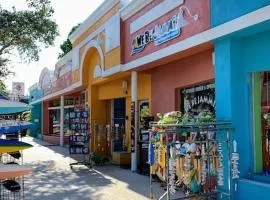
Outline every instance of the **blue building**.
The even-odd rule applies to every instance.
[[[211,0],[211,31],[214,43],[214,57],[215,73],[216,95],[216,114],[218,119],[224,119],[232,121],[235,131],[232,136],[237,142],[238,150],[240,157],[239,167],[240,173],[240,179],[236,182],[232,181],[233,184],[237,184],[236,188],[231,188],[233,195],[233,199],[261,199],[270,199],[270,88],[270,0],[242,0],[238,1],[230,0],[225,1],[215,0]]]
[[[34,125],[32,129],[31,127],[31,136],[41,139],[42,137],[42,101],[41,96],[42,98],[41,88],[37,85],[39,84],[35,84],[29,88],[30,99],[29,100],[30,105],[32,105],[31,114],[31,121]]]

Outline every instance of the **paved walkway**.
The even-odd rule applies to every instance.
[[[32,174],[25,177],[25,195],[27,200],[144,200],[148,199],[149,193],[149,177],[140,175],[133,173],[129,170],[122,169],[115,166],[96,167],[93,169],[89,169],[85,167],[79,167],[75,166],[71,171],[69,164],[71,160],[68,154],[67,149],[56,146],[52,146],[47,143],[29,137],[25,137],[24,141],[32,144],[35,147],[24,151],[24,163],[32,165],[34,167],[34,171]]]

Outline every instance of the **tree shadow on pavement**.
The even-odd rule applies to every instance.
[[[71,173],[70,170],[55,170],[55,164],[52,160],[47,162],[41,162],[32,164],[35,169],[33,173],[25,177],[25,193],[26,199],[31,200],[39,200],[43,199],[50,200],[84,200],[95,199],[92,194],[94,194],[99,188],[111,185],[113,184],[110,179],[108,179],[98,173],[94,171],[85,169],[81,171],[79,170],[75,173]]]
[[[114,199],[121,200],[128,199],[133,200],[138,199],[148,199],[149,195],[149,177],[137,174],[132,172],[128,169],[124,169],[112,165],[99,167],[95,166],[92,170],[84,166],[74,166],[72,170],[69,167],[69,156],[68,149],[56,146],[47,145],[48,143],[41,141],[37,139],[33,139],[28,137],[25,141],[33,144],[35,146],[25,153],[26,155],[25,163],[31,165],[35,168],[33,173],[25,177],[25,195],[27,200],[72,200],[107,199],[109,200]]]

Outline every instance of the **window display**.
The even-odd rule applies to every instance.
[[[270,72],[263,72],[261,73],[260,74],[260,85],[261,91],[260,89],[261,97],[261,107],[261,122],[262,140],[262,148],[263,164],[263,168],[264,172],[268,174],[267,172],[270,170]]]

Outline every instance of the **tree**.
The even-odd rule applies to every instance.
[[[8,75],[12,73],[7,66],[7,64],[10,60],[12,54],[17,51],[23,60],[27,62],[33,60],[37,61],[39,58],[39,52],[41,51],[41,47],[48,47],[54,44],[54,40],[58,35],[57,24],[52,18],[54,11],[50,4],[50,0],[26,0],[29,9],[27,10],[17,11],[15,7],[11,10],[3,9],[0,5],[0,81],[2,82],[4,78]]]
[[[62,51],[63,52],[59,54],[58,58],[62,58],[64,56],[70,51],[72,50],[72,45],[71,41],[67,38],[60,46],[60,48]],[[81,25],[79,24],[75,25],[77,26],[72,27],[71,31],[69,32],[68,37],[74,32],[75,32],[75,30]]]
[[[5,84],[1,81],[0,82],[0,94],[3,95],[7,97],[8,96],[8,92]]]

